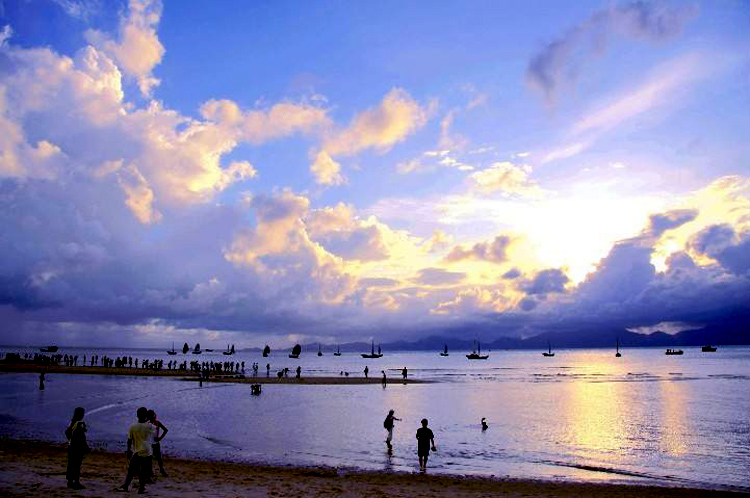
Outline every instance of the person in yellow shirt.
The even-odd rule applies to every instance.
[[[129,460],[128,472],[124,484],[120,487],[116,488],[116,491],[127,492],[130,484],[137,474],[139,478],[139,494],[145,493],[145,485],[152,482],[150,478],[151,470],[152,449],[153,437],[155,430],[154,426],[148,421],[148,410],[144,407],[140,407],[137,411],[137,417],[138,421],[129,427],[127,443],[127,456]]]

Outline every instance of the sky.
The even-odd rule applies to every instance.
[[[430,334],[457,334],[466,339],[528,336],[558,330],[681,331],[748,315],[750,302],[750,7],[747,2],[589,1],[565,2],[425,1],[403,2],[0,0],[0,344],[35,344],[154,346],[184,341],[245,347],[313,342],[415,340]]]

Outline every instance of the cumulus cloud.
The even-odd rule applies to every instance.
[[[646,2],[638,0],[597,11],[590,17],[547,45],[532,57],[526,72],[526,78],[529,86],[540,93],[549,104],[554,104],[562,91],[568,86],[575,83],[575,76],[587,59],[605,52],[609,36],[613,34],[655,42],[669,39],[679,34],[686,23],[695,15],[696,9],[691,6],[671,7],[661,2]]]
[[[509,301],[507,297],[503,294],[502,289],[482,287],[471,287],[458,291],[453,299],[439,303],[436,307],[430,310],[430,313],[436,315],[454,315],[466,317],[476,313],[499,312],[506,308]]]
[[[666,231],[678,228],[683,225],[694,220],[698,215],[698,209],[678,209],[667,212],[651,215],[649,219],[649,227],[647,231],[655,237],[659,237]]]
[[[118,174],[118,181],[126,196],[125,202],[135,216],[141,223],[148,224],[158,222],[161,218],[161,213],[155,209],[153,205],[154,197],[153,191],[146,180],[135,165],[129,165],[127,168],[121,169]]]
[[[530,197],[534,197],[540,195],[540,190],[536,183],[529,178],[531,171],[531,167],[527,165],[517,166],[509,162],[496,162],[489,167],[471,174],[469,179],[472,190],[484,194],[489,194],[500,193],[504,195],[512,195]]]
[[[161,82],[151,74],[154,67],[160,63],[164,54],[165,50],[158,37],[156,30],[161,17],[162,5],[160,0],[130,0],[127,13],[121,17],[118,40],[112,39],[108,34],[95,30],[86,31],[86,39],[94,46],[98,48],[115,60],[126,75],[135,79],[143,96],[150,97],[152,89]]]
[[[511,280],[518,278],[522,275],[522,273],[519,269],[514,267],[503,274],[501,278]]]
[[[446,262],[453,263],[465,260],[471,260],[484,261],[494,263],[501,263],[507,260],[507,250],[512,241],[511,237],[504,235],[499,235],[490,242],[479,242],[468,248],[460,245],[453,248],[445,258]]]
[[[344,183],[345,180],[341,173],[341,167],[339,163],[334,160],[325,150],[321,150],[316,155],[310,170],[317,183],[327,185],[338,185]]]
[[[330,134],[323,140],[321,150],[314,154],[315,160],[311,167],[314,177],[321,183],[335,184],[341,183],[338,164],[332,157],[337,156],[350,156],[366,149],[374,149],[382,154],[420,128],[426,123],[429,112],[416,101],[403,89],[394,88],[386,95],[378,106],[366,110],[355,116],[346,128]]]
[[[348,260],[367,261],[375,261],[384,260],[389,257],[388,238],[388,228],[373,218],[364,220],[357,218],[352,206],[341,203],[336,206],[313,210],[305,218],[306,225],[312,238],[330,252]]]

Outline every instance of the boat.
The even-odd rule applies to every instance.
[[[170,355],[176,355],[177,353],[174,347],[174,341],[172,344],[172,349],[167,351],[167,354]]]
[[[208,352],[212,352],[215,350],[213,349],[208,349],[208,348],[202,351]]]
[[[42,352],[49,353],[53,353],[58,351],[58,346],[56,346],[52,345],[44,348],[40,348],[41,353]]]
[[[481,345],[478,340],[477,342],[476,340],[477,348],[478,349],[474,349],[471,353],[466,355],[467,359],[472,360],[487,360],[489,355],[481,355]]]
[[[619,338],[617,338],[616,347],[616,354],[615,356],[619,358],[620,356],[621,358],[621,353],[619,351]]]
[[[440,353],[440,356],[446,357],[449,356],[447,345],[447,343],[444,347],[444,351]]]
[[[703,345],[701,349],[702,352],[716,352],[717,350],[717,348],[710,345]]]
[[[683,351],[682,350],[668,349],[667,349],[665,353],[667,355],[683,355]]]
[[[262,355],[264,357],[268,357],[271,351],[269,346],[267,344],[263,350]]]
[[[301,346],[297,343],[292,349],[291,353],[289,354],[289,358],[299,358],[299,356],[301,352]]]
[[[187,354],[187,353],[189,350],[190,349],[188,344],[186,343],[185,342],[182,350],[183,354]]]
[[[381,350],[380,345],[379,345],[377,354],[376,352],[375,354],[374,345],[374,340],[371,345],[371,351],[370,355],[365,353],[361,354],[362,358],[379,358],[383,356],[381,352]]]
[[[320,344],[319,343],[318,353],[317,351],[317,356],[319,356],[319,357],[323,355],[322,353]]]
[[[555,353],[552,353],[551,348],[550,342],[548,340],[548,352],[542,352],[543,356],[548,357],[554,357]]]
[[[227,350],[222,353],[225,355],[231,355],[235,354],[235,348],[233,343],[230,349],[229,345],[228,344]]]
[[[341,346],[337,346],[337,351],[332,355],[337,356],[341,356],[340,347]]]
[[[197,342],[196,345],[193,351],[192,350],[192,354],[200,354],[202,353],[199,342],[198,344]]]

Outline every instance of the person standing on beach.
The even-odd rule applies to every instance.
[[[80,472],[83,458],[85,454],[89,452],[89,448],[86,439],[86,433],[87,429],[83,419],[85,411],[83,407],[77,407],[70,422],[65,431],[68,442],[68,461],[66,474],[67,484],[68,488],[79,490],[85,488],[80,482]]]
[[[368,366],[365,366],[364,370],[364,374],[367,379],[368,377],[369,370]]]
[[[154,410],[149,410],[148,413],[149,422],[155,427],[155,435],[152,446],[152,450],[153,458],[158,465],[160,473],[163,477],[167,477],[167,474],[164,469],[160,446],[160,442],[167,434],[168,430],[157,418]],[[151,475],[153,475],[153,470],[151,470]]]
[[[386,374],[384,370],[381,370],[382,376],[382,384],[384,388],[387,384],[387,379]]]
[[[39,390],[44,390],[45,388],[45,383],[44,385],[45,379],[45,374],[43,371],[41,374],[40,372],[39,383]]]
[[[428,423],[428,419],[422,419],[421,422],[422,427],[417,430],[416,434],[416,438],[418,442],[418,456],[421,471],[425,471],[430,451],[436,451],[433,432],[427,427]]]
[[[127,455],[129,462],[128,471],[124,484],[120,487],[116,488],[116,491],[127,492],[130,484],[137,474],[139,478],[139,494],[145,493],[145,486],[147,482],[151,482],[150,476],[152,449],[152,440],[154,432],[154,427],[148,420],[148,410],[144,407],[140,407],[137,411],[137,417],[138,421],[129,427],[127,443]]]
[[[402,373],[403,380],[407,380],[408,374],[407,368],[403,366]]]
[[[389,453],[392,449],[391,441],[392,441],[394,425],[394,421],[401,421],[401,419],[396,418],[394,415],[394,411],[395,410],[391,409],[385,419],[383,424],[385,429],[387,430],[387,435],[386,442],[385,440]]]

